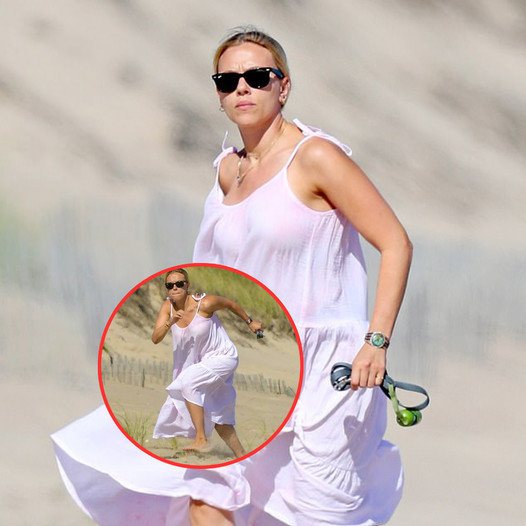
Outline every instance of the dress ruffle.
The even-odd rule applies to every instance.
[[[101,407],[52,435],[59,469],[67,488],[79,506],[98,524],[111,526],[130,525],[159,526],[188,523],[188,507],[189,499],[201,500],[213,506],[233,511],[249,505],[250,489],[244,474],[244,466],[240,463],[213,469],[186,469],[155,459],[132,444],[115,425],[105,407]]]
[[[104,407],[73,423],[52,436],[61,473],[70,492],[81,508],[98,523],[104,525],[188,525],[188,499],[202,500],[211,505],[235,512],[236,526],[313,526],[324,525],[371,526],[387,522],[402,496],[403,473],[397,448],[382,438],[386,423],[386,399],[378,389],[360,389],[355,392],[337,392],[332,389],[326,369],[334,361],[352,360],[363,330],[361,322],[344,327],[299,328],[300,338],[309,345],[305,357],[305,371],[309,378],[294,412],[280,434],[262,450],[245,460],[232,465],[211,469],[186,469],[154,459],[133,445],[117,428]]]

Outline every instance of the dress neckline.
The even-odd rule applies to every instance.
[[[226,208],[234,208],[242,205],[250,200],[254,195],[271,183],[279,178],[280,174],[286,171],[294,158],[299,148],[305,141],[311,137],[311,135],[306,135],[301,128],[299,128],[303,135],[303,136],[294,147],[291,153],[284,164],[272,177],[256,188],[247,196],[243,199],[235,203],[229,204],[224,203],[225,195],[219,183],[219,167],[218,165],[216,183],[218,192],[220,199],[220,205]]]
[[[195,312],[194,315],[190,321],[186,326],[182,327],[177,324],[177,322],[172,325],[173,326],[177,327],[178,329],[183,330],[187,328],[193,323],[197,316],[198,317],[206,320],[212,318],[205,317],[200,314],[199,315],[199,310],[201,301],[206,295],[206,294],[202,296],[197,300],[193,295],[192,298],[196,301],[198,301],[198,304]],[[173,309],[173,304],[171,304],[171,309]]]

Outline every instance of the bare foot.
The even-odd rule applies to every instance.
[[[200,452],[204,453],[208,452],[212,449],[209,442],[206,438],[204,439],[195,439],[192,443],[185,447],[183,447],[183,451],[190,452]]]

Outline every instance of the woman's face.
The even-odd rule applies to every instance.
[[[236,89],[230,93],[224,93],[218,92],[219,100],[227,115],[232,121],[241,126],[255,125],[259,123],[272,121],[281,110],[281,105],[279,101],[281,90],[288,90],[288,78],[279,79],[275,74],[271,72],[269,85],[260,89],[251,87],[244,78],[240,78]],[[271,67],[277,68],[272,54],[265,48],[253,43],[245,43],[227,49],[221,56],[218,63],[218,73],[225,73],[229,72],[242,73],[255,68]]]
[[[184,297],[188,294],[189,283],[187,282],[180,288],[174,285],[172,289],[167,290],[169,298],[175,301],[175,300],[180,299]],[[186,281],[186,277],[182,273],[175,272],[168,275],[166,279],[166,283],[173,283],[182,281]]]

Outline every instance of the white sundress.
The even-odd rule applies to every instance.
[[[233,376],[238,364],[238,352],[215,314],[208,318],[201,316],[199,312],[203,296],[193,298],[198,302],[195,315],[191,322],[184,328],[174,323],[171,328],[173,343],[173,382],[166,388],[168,396],[161,409],[153,434],[153,438],[169,438],[177,436],[195,438],[195,429],[186,405],[185,400],[204,408],[205,418],[205,432],[208,437],[213,430],[215,424],[235,424],[235,406],[236,394],[233,385]],[[173,314],[173,306],[171,306],[171,317]]]
[[[379,389],[359,389],[354,392],[335,392],[329,381],[330,368],[337,361],[352,361],[362,345],[367,326],[367,283],[365,266],[358,235],[352,224],[337,210],[322,212],[312,210],[300,202],[288,186],[287,169],[304,142],[315,136],[330,140],[350,154],[350,150],[335,139],[318,130],[294,121],[304,135],[284,166],[274,177],[237,205],[224,205],[218,178],[206,201],[204,215],[194,252],[194,262],[223,264],[244,271],[269,287],[284,303],[297,325],[304,352],[304,380],[297,406],[288,423],[273,441],[256,454],[235,464],[211,470],[184,469],[162,464],[132,446],[117,429],[103,407],[53,435],[58,463],[68,489],[79,505],[101,525],[188,525],[188,501],[190,497],[234,512],[236,526],[371,526],[387,523],[402,496],[403,472],[397,447],[383,440],[386,424],[386,400]],[[234,149],[224,149],[215,163],[218,177],[220,161]],[[135,513],[136,522],[127,522],[123,517]]]

